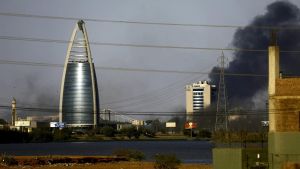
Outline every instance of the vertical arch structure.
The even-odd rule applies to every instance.
[[[74,29],[69,43],[65,62],[64,67],[62,79],[60,96],[59,115],[59,121],[64,123],[68,127],[93,127],[97,126],[99,117],[99,101],[97,81],[94,65],[91,54],[87,33],[85,26],[84,21],[80,20],[77,23]]]

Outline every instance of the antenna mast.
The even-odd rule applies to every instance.
[[[222,130],[227,131],[228,129],[228,121],[227,106],[226,95],[226,91],[224,77],[225,57],[223,52],[222,50],[222,54],[219,59],[220,67],[219,66],[220,72],[220,76],[218,88],[217,106],[216,119],[215,127],[215,131]]]

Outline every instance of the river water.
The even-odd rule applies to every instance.
[[[8,155],[20,155],[24,156],[31,155],[31,156],[38,155],[100,155],[112,155],[113,151],[119,149],[125,148],[134,149],[141,151],[146,155],[146,160],[150,161],[153,160],[153,156],[160,153],[163,154],[175,154],[182,162],[187,163],[212,163],[212,144],[207,141],[103,141],[101,142],[73,142],[51,143],[37,143],[15,144],[0,144],[0,153],[3,154],[4,153]]]

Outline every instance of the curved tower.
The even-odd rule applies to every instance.
[[[88,38],[84,22],[81,20],[77,22],[77,23],[74,29],[70,40],[66,57],[62,79],[60,96],[59,115],[59,121],[65,123],[67,127],[94,127],[98,124],[99,110],[99,100],[98,93],[97,80],[95,71],[94,66],[91,55]]]

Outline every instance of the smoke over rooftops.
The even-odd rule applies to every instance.
[[[237,48],[254,49],[263,49],[267,51],[270,40],[270,30],[254,28],[256,26],[266,26],[283,27],[281,28],[299,26],[299,21],[300,13],[298,7],[287,1],[277,1],[267,6],[265,14],[257,16],[247,27],[238,29],[235,33],[233,38],[232,45]],[[234,106],[238,105],[242,107],[252,106],[253,104],[252,100],[256,93],[267,89],[267,77],[252,77],[230,76],[225,76],[225,80],[228,98],[230,103]],[[236,73],[259,74],[267,74],[268,67],[267,63],[268,59],[268,52],[258,52],[236,51],[233,55],[233,59],[229,63],[228,67],[225,69],[225,73]],[[277,32],[277,43],[281,50],[300,50],[300,29],[282,29]],[[298,75],[300,74],[299,63],[300,65],[300,57],[298,53],[280,53],[280,68],[283,73]],[[219,71],[218,67],[213,67],[209,76],[211,80],[214,84],[218,84],[219,76],[212,73],[220,72]]]

